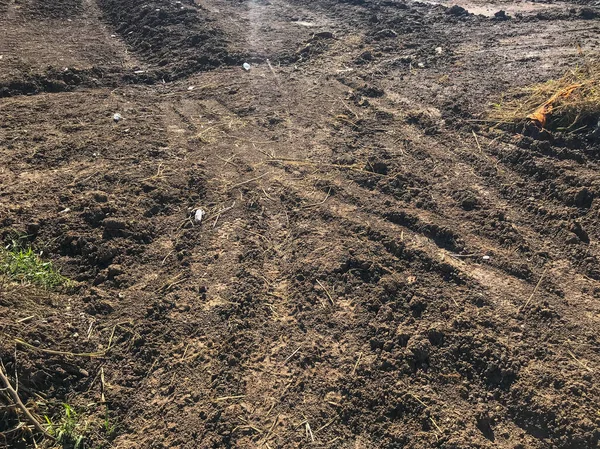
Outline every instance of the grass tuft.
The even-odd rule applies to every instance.
[[[520,125],[534,124],[544,129],[556,131],[578,131],[597,126],[600,115],[600,61],[593,61],[570,71],[560,78],[537,84],[518,90],[509,101],[494,105],[489,118],[496,123]]]
[[[37,285],[46,289],[50,289],[65,285],[69,285],[69,280],[60,274],[50,261],[44,261],[39,254],[34,251],[31,247],[24,248],[15,241],[5,248],[0,248],[0,273],[6,276],[13,281],[25,284]]]
[[[72,407],[68,404],[63,404],[64,410],[64,414],[59,423],[52,423],[48,416],[45,416],[50,433],[55,437],[58,443],[62,445],[63,448],[78,449],[83,449],[84,445],[84,437],[85,429],[80,432],[81,423],[78,415]]]

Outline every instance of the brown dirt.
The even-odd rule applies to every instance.
[[[0,282],[0,358],[33,412],[59,422],[63,402],[76,409],[88,448],[424,448],[590,449],[600,447],[600,265],[600,129],[537,135],[492,127],[480,119],[512,89],[548,79],[597,56],[600,37],[594,2],[548,2],[538,9],[516,1],[508,19],[468,14],[453,5],[383,0],[350,0],[76,1],[0,0],[0,238],[19,232],[77,284],[72,290],[42,291],[33,287]],[[0,402],[0,446],[35,447],[32,436],[18,427],[19,417]],[[496,3],[477,0],[460,5],[494,10]],[[201,225],[192,220],[197,208],[207,211]],[[101,357],[73,356],[90,352],[100,352]]]

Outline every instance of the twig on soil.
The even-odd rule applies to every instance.
[[[345,123],[347,123],[357,130],[358,130],[362,127],[360,125],[346,118],[346,116],[339,115],[335,117],[335,119]],[[375,132],[387,132],[387,130],[379,128],[371,128],[367,126],[363,126],[364,129]]]
[[[261,187],[261,189],[267,198],[272,201],[276,201],[276,200],[269,196],[263,187]]]
[[[331,425],[337,418],[338,417],[335,417],[328,422],[316,430],[315,433],[317,433]]]
[[[266,419],[270,414],[274,408],[277,404],[277,401],[274,400],[273,403],[267,412],[265,416]]]
[[[217,398],[213,401],[218,402],[220,402],[228,400],[239,399],[241,399],[245,397],[245,395],[238,395],[236,396],[228,396]]]
[[[310,437],[312,443],[313,442],[315,441],[314,438],[310,425],[307,420],[305,423],[306,428],[307,438]]]
[[[217,127],[219,125],[215,125],[207,128],[198,133],[195,137],[197,138],[201,141],[205,142],[205,141],[202,136],[203,136],[203,134]]]
[[[171,250],[163,259],[161,263],[161,266],[165,266],[164,265],[166,261],[169,257],[170,256],[174,253],[174,250]]]
[[[347,109],[355,116],[358,121],[360,118],[357,113],[353,110],[344,102],[342,98],[339,98],[339,100],[344,106]]]
[[[162,163],[162,162],[158,164],[157,173],[154,175],[150,177],[142,179],[140,182],[150,181],[152,180],[159,179],[163,177],[164,177],[164,167]]]
[[[250,424],[249,421],[246,420],[242,418],[240,418],[241,421],[246,423],[246,425],[240,426],[235,427],[233,430],[234,431],[238,429],[251,429],[255,431],[259,434],[265,433],[264,432],[264,431]]]
[[[541,284],[541,283],[549,268],[550,267],[547,267],[542,274],[535,287],[533,291],[529,297],[526,302],[519,310],[519,312],[521,312],[527,307],[537,291]]]
[[[355,364],[354,364],[351,374],[352,377],[354,375],[360,363],[362,356],[362,352],[360,352],[357,359]]]
[[[267,64],[275,79],[278,85],[280,84],[279,78],[271,64],[269,60],[270,59],[266,59]]]
[[[304,209],[315,207],[324,204],[329,197],[330,196],[331,188],[330,188],[327,194],[323,200],[317,203],[313,204],[305,205],[300,207]]]
[[[16,408],[17,406],[13,404],[9,404],[11,405],[4,406],[0,406],[0,411],[5,410],[12,410]],[[3,388],[0,390],[0,391],[4,391],[7,389]]]
[[[250,140],[246,138],[230,135],[226,135],[225,137],[231,138],[235,140],[238,140],[254,144],[264,145],[269,144],[274,144],[278,142],[273,141],[258,141]]]
[[[379,173],[357,168],[353,165],[334,164],[314,161],[298,159],[284,158],[272,158],[266,162],[278,162],[294,164],[299,165],[306,165],[320,167],[325,167],[349,170],[377,176],[384,178],[389,178],[394,176],[392,175],[386,175]]]
[[[478,257],[482,257],[478,254],[462,254],[446,253],[452,257],[457,258],[465,258]]]
[[[231,161],[237,156],[234,155],[229,158],[230,159],[225,159],[217,155],[216,157],[221,160],[225,162],[224,166],[227,166],[225,165],[230,164],[235,167],[238,168],[238,165]]]
[[[590,31],[588,30],[600,31],[600,29],[596,26],[590,26],[588,27],[584,27],[572,29],[564,30],[566,34],[567,33],[582,31]]]
[[[335,305],[335,303],[332,297],[329,292],[319,280],[317,279],[316,281],[322,289],[323,289],[332,305]]]
[[[482,149],[477,137],[476,133],[473,131],[472,130],[473,137],[474,135],[475,141],[476,143],[480,153],[483,153]]]
[[[271,434],[273,430],[279,421],[280,415],[278,414],[274,420],[272,424],[268,430],[263,440],[265,445]],[[275,405],[274,403],[273,406]]]
[[[299,346],[296,350],[285,359],[283,363],[285,364],[286,363],[301,349],[301,346]]]
[[[436,422],[432,417],[429,417],[429,418],[437,430],[440,434],[440,435],[444,433],[442,431]]]
[[[72,357],[91,357],[89,358],[104,357],[108,350],[88,353],[77,353],[61,351],[39,348],[24,341],[18,338],[14,338],[15,342],[29,349],[49,354],[69,356]]]
[[[105,391],[105,386],[104,369],[102,366],[100,370],[101,391],[101,402],[104,403],[106,402],[104,393]]]
[[[272,148],[270,153],[269,153],[261,149],[257,148],[255,144],[252,144],[254,149],[268,157],[270,159],[276,159],[275,152]]]
[[[77,353],[65,351],[61,351],[49,349],[40,348],[33,345],[19,338],[13,338],[9,335],[2,332],[1,333],[12,339],[17,345],[20,345],[28,349],[48,354],[59,355],[70,357],[79,357],[100,358],[105,356],[109,352],[112,347],[112,343],[115,333],[117,326],[121,327],[122,324],[130,324],[129,320],[124,322],[118,323],[113,327],[111,334],[108,341],[107,347],[105,350],[101,351],[85,353]]]
[[[99,369],[97,373],[89,384],[87,389],[86,392],[90,392],[92,388],[96,382],[96,381],[100,376],[100,371]]]
[[[172,278],[170,279],[161,286],[158,290],[160,292],[166,293],[167,292],[172,288],[175,286],[180,284],[186,281],[189,278],[185,278],[181,279],[182,276],[184,276],[184,273],[179,273]]]
[[[590,372],[594,372],[594,370],[590,368],[581,361],[573,354],[571,350],[567,349],[568,354],[577,362],[584,368]]]
[[[53,436],[49,434],[35,418],[23,403],[20,398],[18,394],[12,386],[9,380],[5,374],[2,361],[0,359],[0,378],[6,390],[11,397],[17,407],[23,412],[27,419],[39,433],[41,433],[46,437],[54,441],[56,440]]]
[[[94,325],[96,321],[94,318],[92,318],[89,325],[86,335],[87,340],[89,341],[92,335],[93,329],[94,329]]]
[[[120,324],[126,324],[129,322],[122,322],[122,323],[114,325],[110,336],[108,342],[107,348],[105,352],[106,352],[111,349],[112,345],[112,343],[116,329],[117,326],[120,326]]]
[[[258,237],[262,239],[271,245],[273,245],[273,242],[267,237],[257,232],[249,230],[237,225],[234,225],[234,227],[241,230],[257,236]]]
[[[424,407],[426,408],[424,409],[429,409],[429,406],[428,406],[419,398],[415,395],[409,392],[408,395],[410,395],[412,397]],[[432,423],[441,435],[442,434],[444,433],[442,431],[436,422],[433,417],[430,416],[429,418]],[[437,439],[437,434],[436,437]]]
[[[8,430],[0,432],[0,436],[2,436],[6,441],[6,436],[7,436],[16,432],[25,427],[25,424],[23,422],[19,422],[17,426],[15,428]],[[13,406],[10,408],[14,408],[17,406]],[[2,408],[3,407],[0,407],[0,411]]]
[[[220,217],[223,213],[228,211],[234,208],[235,206],[235,200],[232,205],[230,207],[226,207],[222,209],[218,212],[213,225],[213,229],[215,228]]]
[[[237,184],[233,185],[230,189],[231,190],[235,188],[239,187],[246,184],[262,178],[272,173],[273,172],[269,171],[258,176],[247,180]]]
[[[268,430],[267,437],[269,436],[269,435],[277,424],[279,420],[280,416],[280,414],[278,414],[274,420],[272,424]],[[274,403],[273,406],[275,405]]]
[[[320,303],[322,308],[326,308],[326,304],[321,298],[319,294],[317,297]]]

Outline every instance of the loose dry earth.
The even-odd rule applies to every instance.
[[[73,281],[75,287],[48,291],[3,279],[0,288],[0,359],[30,410],[60,424],[66,402],[77,412],[76,431],[86,448],[429,448],[590,449],[600,447],[600,199],[600,127],[533,138],[484,121],[486,111],[515,88],[556,77],[598,55],[600,39],[598,2],[470,1],[459,4],[478,15],[465,13],[447,1],[343,0],[0,0],[0,236],[6,241],[17,232]],[[18,424],[25,418],[0,398],[0,444],[10,448],[35,447],[34,437]],[[207,211],[200,225],[192,219],[198,207]],[[54,446],[36,436],[38,447]],[[493,16],[502,8],[510,18]]]

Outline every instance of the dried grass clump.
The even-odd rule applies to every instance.
[[[530,86],[519,90],[516,97],[506,102],[494,105],[494,109],[489,116],[491,120],[498,123],[521,125],[533,124],[541,128],[554,131],[580,131],[586,128],[597,126],[600,115],[600,61],[595,61],[569,71],[561,78]]]

